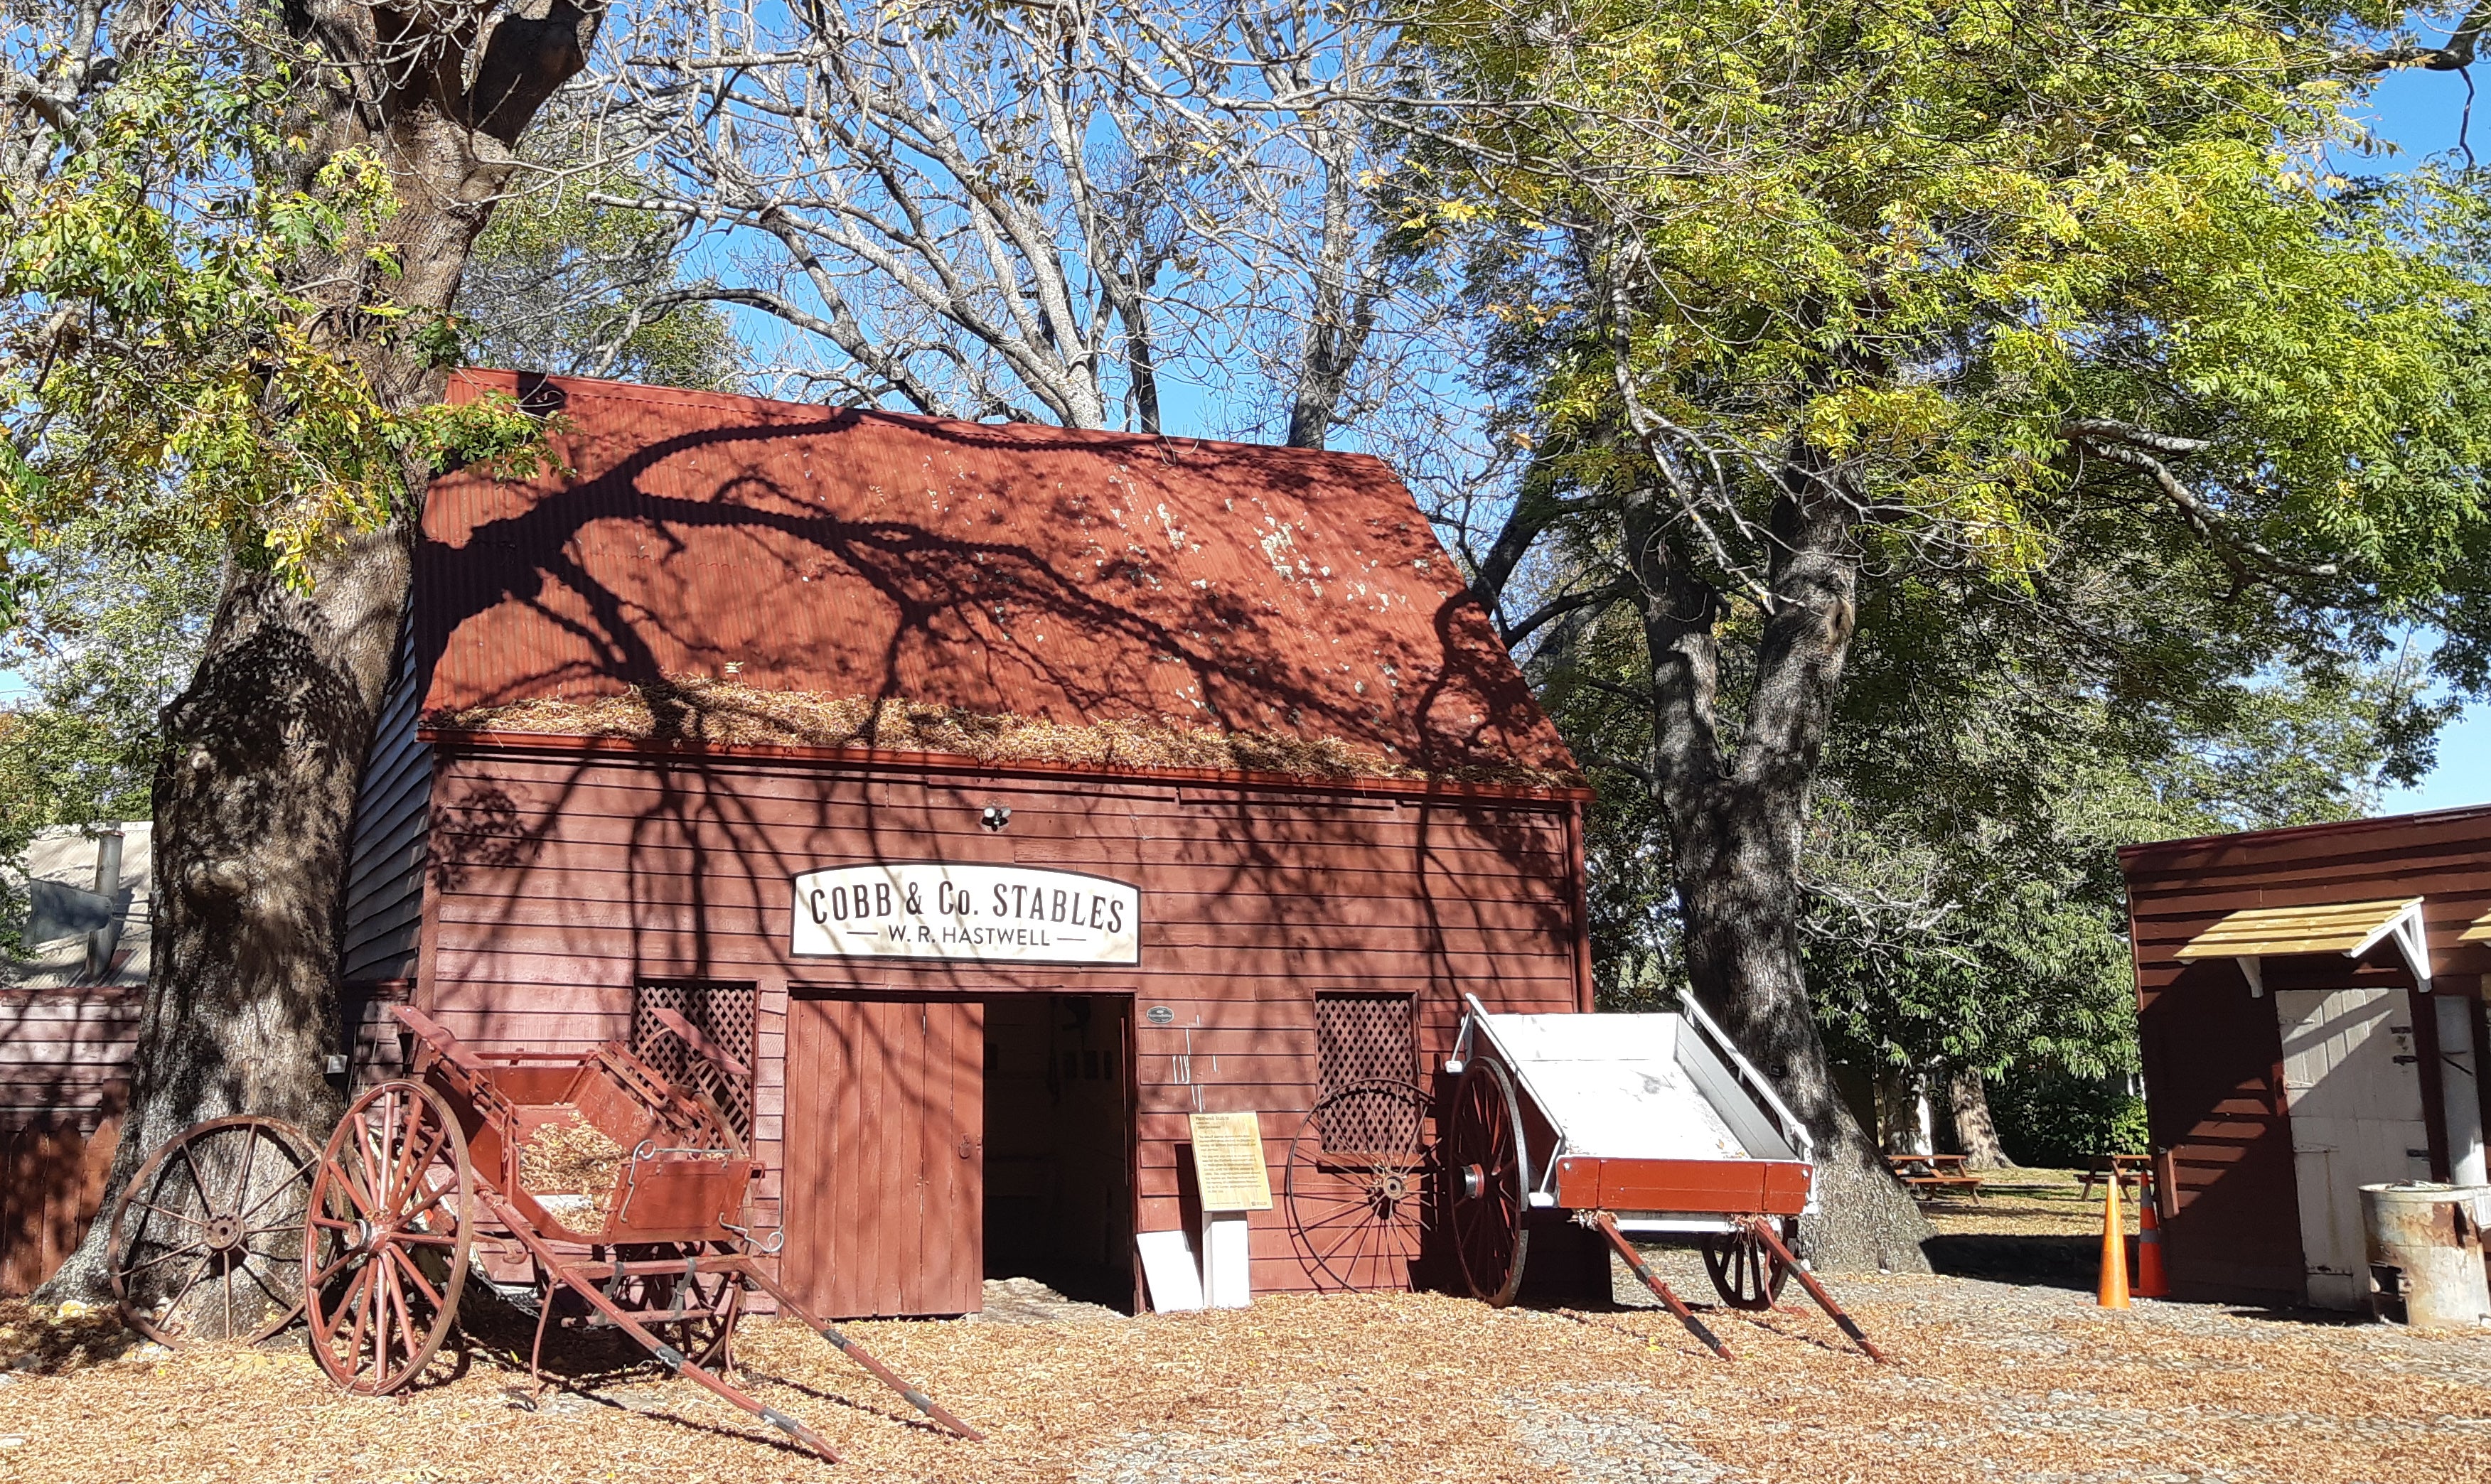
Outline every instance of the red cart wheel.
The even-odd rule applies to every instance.
[[[1349,1291],[1396,1290],[1407,1286],[1409,1265],[1420,1257],[1435,1198],[1434,1153],[1424,1135],[1430,1099],[1417,1085],[1392,1078],[1354,1082],[1322,1099],[1303,1122],[1290,1147],[1284,1181],[1284,1199],[1293,1238],[1308,1272],[1320,1288]]]
[[[241,1338],[254,1343],[278,1332],[301,1313],[305,1212],[317,1151],[303,1130],[278,1120],[241,1115],[195,1124],[155,1150],[116,1203],[109,1229],[108,1274],[123,1322],[150,1339],[174,1347],[192,1340]]]
[[[1509,1073],[1496,1061],[1473,1060],[1456,1084],[1444,1158],[1454,1248],[1472,1294],[1495,1307],[1509,1306],[1519,1292],[1528,1245],[1523,1134],[1519,1105]]]
[[[380,1395],[401,1388],[424,1371],[454,1324],[469,1264],[469,1198],[474,1185],[465,1140],[452,1109],[437,1093],[416,1083],[395,1080],[372,1089],[351,1105],[323,1150],[312,1189],[304,1272],[313,1355],[335,1383],[356,1394]]]
[[[1708,1235],[1702,1238],[1702,1249],[1708,1272],[1721,1299],[1732,1308],[1753,1312],[1771,1309],[1776,1301],[1792,1271],[1749,1230],[1724,1235]]]
[[[741,1319],[745,1305],[745,1284],[724,1272],[704,1272],[694,1280],[670,1286],[683,1310],[697,1310],[695,1317],[668,1324],[658,1324],[658,1334],[703,1370],[728,1376],[735,1368],[735,1320]]]
[[[696,1244],[647,1244],[615,1248],[615,1257],[628,1264],[664,1264],[675,1270],[626,1276],[620,1284],[605,1290],[618,1306],[693,1363],[721,1375],[733,1369],[732,1341],[740,1314],[745,1282],[737,1273],[684,1271],[680,1266],[713,1254]],[[539,1264],[536,1276],[542,1301],[575,1313],[573,1323],[590,1315],[585,1305]]]

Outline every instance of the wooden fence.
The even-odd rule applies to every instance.
[[[89,1135],[74,1128],[0,1130],[0,1296],[23,1295],[42,1283],[78,1244],[97,1213],[103,1182],[117,1146],[119,1120],[106,1119]]]

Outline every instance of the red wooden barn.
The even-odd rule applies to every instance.
[[[2164,1242],[2177,1296],[2358,1308],[2370,1294],[2359,1187],[2412,1178],[2484,1182],[2483,1132],[2491,1108],[2478,1070],[2491,1064],[2482,1003],[2491,968],[2491,804],[2447,811],[2134,846],[2119,853],[2128,887],[2151,1136],[2166,1178]]]
[[[678,1007],[754,1062],[748,1130],[777,1176],[759,1193],[757,1222],[786,1231],[785,1274],[827,1314],[954,1314],[979,1308],[982,1277],[1028,1273],[1123,1304],[1136,1301],[1133,1235],[1188,1223],[1188,1113],[1255,1111],[1276,1178],[1293,1135],[1326,1089],[1378,1075],[1420,1080],[1448,1048],[1463,991],[1501,1010],[1590,1009],[1580,875],[1580,792],[1568,752],[1407,492],[1382,463],[1360,455],[935,420],[593,382],[472,372],[453,394],[498,389],[561,419],[562,474],[521,483],[452,474],[430,492],[409,636],[359,810],[345,960],[364,1077],[393,1057],[377,1006],[407,997],[464,1037],[536,1050],[648,1036],[651,1006]],[[1307,1287],[1303,1256],[1278,1209],[1252,1218],[1256,1288]],[[1406,1282],[1399,1256],[1369,1260],[1365,1282]]]

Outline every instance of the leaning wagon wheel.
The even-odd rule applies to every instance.
[[[402,1387],[423,1372],[453,1326],[469,1264],[469,1198],[475,1187],[465,1140],[452,1109],[436,1092],[416,1083],[395,1080],[369,1090],[349,1108],[323,1149],[313,1187],[304,1268],[312,1352],[335,1383],[357,1394],[381,1395]]]
[[[1495,1061],[1473,1060],[1456,1084],[1444,1157],[1453,1245],[1472,1295],[1496,1307],[1509,1306],[1519,1292],[1528,1246],[1523,1133],[1519,1105],[1509,1072]]]
[[[241,1115],[197,1123],[158,1149],[141,1167],[115,1206],[109,1229],[108,1274],[123,1322],[150,1339],[174,1347],[192,1340],[241,1338],[255,1343],[279,1331],[303,1311],[301,1256],[316,1149],[301,1128],[274,1119]]]
[[[1433,1215],[1435,1156],[1424,1133],[1431,1101],[1420,1086],[1392,1078],[1354,1083],[1324,1097],[1303,1121],[1290,1146],[1284,1180],[1284,1199],[1293,1240],[1319,1288],[1354,1291],[1403,1287]]]
[[[1742,1229],[1729,1235],[1708,1235],[1702,1238],[1702,1250],[1708,1271],[1719,1296],[1732,1308],[1753,1312],[1772,1309],[1792,1272],[1752,1231]]]

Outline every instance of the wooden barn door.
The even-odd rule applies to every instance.
[[[2350,1311],[2366,1303],[2370,1287],[2359,1191],[2362,1184],[2429,1179],[2427,1138],[2408,994],[2401,989],[2347,988],[2332,990],[2279,990],[2273,995],[2283,1054],[2284,1089],[2296,1172],[2307,1300],[2312,1306]]]
[[[978,1003],[929,999],[792,999],[786,1074],[785,1278],[817,1316],[841,1317],[968,1314],[981,1308],[982,1269],[982,1105],[983,1007]]]

